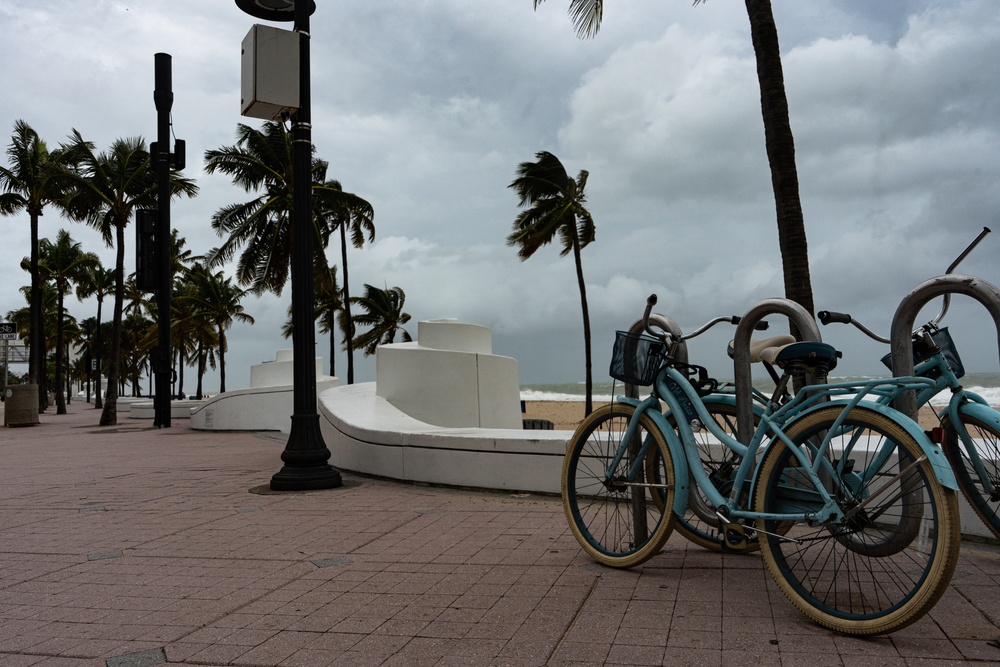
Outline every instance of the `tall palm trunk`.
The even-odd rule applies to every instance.
[[[111,358],[109,363],[108,384],[107,396],[99,423],[102,426],[117,425],[117,403],[120,372],[120,360],[123,323],[124,281],[124,248],[125,244],[124,221],[116,221],[116,242],[115,297],[112,332]]]
[[[102,347],[101,326],[101,317],[102,313],[103,297],[98,296],[96,331],[95,341],[96,353],[97,369],[95,385],[95,400],[94,405],[95,409],[103,409],[102,383],[101,378],[103,373],[102,356],[101,351]]]
[[[199,341],[198,346],[198,353],[197,384],[195,398],[200,401],[203,397],[203,378],[205,371],[205,358],[204,345],[202,341]]]
[[[225,355],[226,340],[223,327],[219,324],[218,328],[219,334],[219,358],[220,380],[220,393],[224,393],[226,390]]]
[[[347,256],[346,221],[342,221],[340,225],[341,244],[342,250],[343,286],[342,290],[343,296],[342,301],[347,329],[345,332],[345,342],[347,354],[347,384],[353,384],[354,380],[353,348],[354,326],[350,308],[349,277],[348,273]]]
[[[776,207],[779,245],[782,262],[786,297],[798,303],[811,313],[814,312],[807,244],[796,169],[794,142],[790,124],[781,63],[779,43],[770,0],[746,0],[761,94],[761,104],[767,152]]]
[[[578,241],[574,238],[573,251],[580,294],[585,346],[585,415],[590,415],[593,410],[593,387],[592,368],[591,335],[589,312],[582,266],[581,249]]]
[[[67,414],[63,383],[64,346],[63,342],[64,334],[63,328],[64,308],[64,296],[62,291],[57,285],[58,292],[57,300],[56,345],[55,372],[56,406],[58,415]]]

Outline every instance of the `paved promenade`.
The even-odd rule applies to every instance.
[[[123,415],[119,427],[97,427],[98,411],[74,401],[68,415],[43,414],[41,426],[0,429],[0,663],[4,667],[144,667],[156,665],[325,666],[613,665],[918,666],[1000,663],[1000,549],[966,542],[951,588],[927,618],[891,636],[865,640],[839,636],[810,623],[777,591],[758,555],[720,557],[671,537],[664,553],[632,571],[615,571],[595,565],[573,540],[557,498],[484,493],[406,485],[348,475],[341,489],[304,493],[270,494],[265,485],[279,468],[284,439],[263,434],[194,432],[181,419],[162,431]]]

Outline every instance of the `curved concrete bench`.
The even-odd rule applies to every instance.
[[[319,395],[320,424],[324,439],[332,454],[330,464],[339,469],[384,477],[397,480],[510,491],[560,493],[560,479],[566,444],[572,432],[464,427],[443,427],[425,423],[406,415],[376,393],[375,383],[363,383],[329,389]]]
[[[134,400],[128,403],[129,407],[129,416],[133,419],[155,419],[155,410],[154,401],[147,399],[138,401]],[[170,415],[171,419],[189,418],[193,409],[202,404],[204,401],[194,400],[187,400],[173,399],[170,403]],[[120,411],[124,404],[120,398],[118,405]]]
[[[288,434],[291,424],[291,415],[294,410],[294,393],[292,384],[279,386],[269,386],[253,387],[235,390],[216,395],[209,400],[200,403],[189,411],[191,427],[197,430],[224,430],[279,431]],[[338,378],[327,376],[320,376],[317,381],[317,392],[337,386]]]

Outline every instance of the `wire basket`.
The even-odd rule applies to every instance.
[[[941,351],[950,368],[957,378],[961,378],[964,374],[964,367],[954,342],[946,326],[932,332],[932,338]],[[915,365],[924,361],[932,356],[932,352],[920,339],[914,339],[913,344],[913,359]],[[883,357],[882,362],[892,371],[892,354]]]
[[[662,341],[648,336],[618,330],[613,351],[609,373],[612,378],[629,384],[641,386],[651,386],[665,358],[666,348]]]

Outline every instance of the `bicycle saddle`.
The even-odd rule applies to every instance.
[[[761,355],[762,351],[766,349],[784,346],[796,342],[795,338],[789,334],[784,334],[760,340],[751,340],[749,348],[751,363],[757,363],[762,361]],[[727,351],[729,357],[734,359],[734,341],[730,341]]]
[[[761,350],[760,355],[761,360],[783,369],[787,366],[796,364],[801,366],[805,371],[815,375],[823,375],[837,366],[837,359],[841,357],[842,353],[829,344],[818,342],[795,342],[789,344],[771,347]]]

